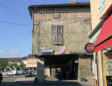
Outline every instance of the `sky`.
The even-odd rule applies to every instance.
[[[28,7],[30,5],[47,4],[55,4],[64,3],[68,3],[71,1],[69,0],[0,0],[0,58],[13,57],[23,57],[29,55],[27,54],[32,54],[32,28],[33,30],[32,25],[32,20],[29,14]],[[77,2],[87,2],[90,0],[77,0]]]

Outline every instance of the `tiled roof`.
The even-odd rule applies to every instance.
[[[21,61],[26,59],[26,57],[22,57],[24,58],[0,58],[0,60],[8,60],[9,62],[12,61]]]

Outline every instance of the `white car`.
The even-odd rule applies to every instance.
[[[7,74],[10,75],[15,75],[16,74],[16,70],[9,70]]]

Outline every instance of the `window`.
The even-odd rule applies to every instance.
[[[52,25],[52,43],[56,45],[59,45],[63,44],[63,25]]]
[[[54,19],[59,19],[61,17],[61,13],[60,15],[59,9],[54,8],[54,16],[53,14]]]
[[[99,0],[99,7],[100,13],[102,11],[105,5],[105,0]]]

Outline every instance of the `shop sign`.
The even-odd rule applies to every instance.
[[[92,43],[88,43],[85,45],[85,49],[87,53],[93,53],[94,51],[94,44]]]

